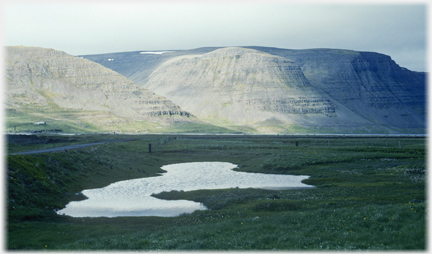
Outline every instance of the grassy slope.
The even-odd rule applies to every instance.
[[[189,122],[182,117],[176,116],[164,116],[156,117],[151,121],[144,121],[131,119],[118,116],[108,112],[96,111],[73,110],[55,107],[56,110],[22,109],[22,111],[12,111],[7,113],[6,118],[6,126],[5,131],[15,132],[20,132],[46,130],[60,129],[64,133],[101,133],[106,132],[111,133],[115,132],[120,133],[171,133],[175,132],[188,133],[229,133],[238,132],[239,127],[233,126],[223,127],[225,126],[218,126],[193,119]],[[35,125],[32,123],[46,121],[47,125]],[[250,128],[250,132],[256,132],[255,130]]]
[[[142,140],[124,143],[112,143],[65,152],[27,156],[8,156],[8,231],[7,244],[9,249],[31,249],[35,250],[52,249],[84,250],[93,249],[241,249],[245,250],[272,249],[359,249],[392,250],[425,249],[425,227],[426,207],[424,203],[413,203],[412,199],[425,200],[425,147],[423,139],[330,139],[309,138],[299,139],[299,147],[295,147],[294,140],[289,138],[211,139],[186,139],[168,140],[158,136],[143,136]],[[183,198],[202,202],[211,209],[171,218],[145,217],[105,218],[75,218],[57,215],[51,210],[61,208],[82,189],[99,188],[116,181],[135,178],[157,176],[162,165],[193,161],[225,161],[237,164],[240,171],[272,173],[311,175],[304,183],[316,185],[314,189],[282,190],[237,189],[195,191],[191,192],[164,192],[155,196],[167,199]],[[148,154],[148,143],[153,143],[153,153]]]
[[[381,134],[392,133],[406,133],[410,134],[414,133],[425,134],[425,129],[413,129],[387,128],[376,126],[347,127],[335,126],[308,126],[288,125],[278,122],[267,121],[253,126],[242,125],[235,125],[227,120],[219,119],[193,119],[189,122],[177,116],[163,116],[153,119],[155,121],[142,121],[125,118],[107,112],[95,111],[73,110],[55,107],[56,110],[41,110],[37,108],[30,109],[26,109],[21,112],[7,112],[6,119],[6,131],[17,132],[60,129],[64,133],[133,133],[137,134],[144,133],[315,133],[347,133],[362,134],[377,133]],[[48,125],[35,125],[32,123],[46,121]],[[165,119],[172,123],[163,123]]]

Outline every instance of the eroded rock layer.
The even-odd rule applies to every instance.
[[[335,116],[336,109],[332,102],[326,97],[321,96],[305,77],[301,69],[296,63],[285,58],[275,56],[254,50],[239,48],[223,48],[201,55],[172,58],[165,62],[154,71],[148,78],[144,86],[149,89],[168,98],[186,110],[202,118],[222,117],[239,124],[248,124],[266,120],[270,117],[280,118],[286,121],[290,114],[321,114],[327,116]]]
[[[6,52],[6,101],[6,108],[10,109],[37,108],[41,110],[53,110],[60,108],[87,110],[108,111],[120,116],[143,120],[151,117],[165,115],[176,115],[187,117],[192,115],[188,112],[183,110],[171,101],[139,86],[118,73],[89,60],[69,55],[63,52],[50,49],[27,47],[7,47]]]
[[[263,120],[262,124],[297,125],[317,129],[324,128],[330,132],[350,131],[385,132],[424,133],[426,129],[426,73],[411,71],[398,65],[388,56],[378,53],[336,49],[311,49],[295,50],[266,47],[245,47],[241,48],[203,48],[173,51],[161,54],[141,54],[140,51],[83,56],[121,73],[141,86],[158,88],[162,95],[170,99],[183,108],[187,105],[192,113],[217,121],[228,119],[237,124],[252,123]],[[201,106],[193,106],[194,101]]]
[[[426,74],[411,71],[396,64],[389,56],[373,52],[361,52],[349,50],[329,49],[316,49],[294,50],[258,47],[251,47],[271,54],[290,59],[298,64],[311,84],[333,100],[352,111],[356,115],[360,116],[372,123],[384,126],[406,128],[425,128],[426,120]]]

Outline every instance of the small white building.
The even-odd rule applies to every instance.
[[[38,125],[46,125],[46,122],[36,122],[33,124]]]

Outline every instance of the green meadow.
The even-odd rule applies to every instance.
[[[7,181],[5,245],[7,250],[87,251],[92,250],[333,250],[426,250],[427,225],[426,176],[426,138],[369,137],[359,138],[346,137],[290,136],[235,136],[189,135],[95,135],[87,134],[74,136],[52,136],[40,135],[31,142],[17,140],[7,143],[6,151],[12,153],[50,147],[112,139],[128,139],[132,141],[111,143],[64,151],[27,155],[7,155],[6,160]],[[117,181],[146,177],[156,177],[163,172],[160,167],[168,164],[201,161],[221,161],[237,164],[237,171],[311,176],[304,183],[316,187],[306,189],[269,190],[236,188],[215,190],[181,191],[154,193],[155,197],[168,200],[183,199],[201,202],[210,209],[172,217],[156,217],[76,218],[56,214],[54,210],[61,209],[70,201],[84,199],[78,193],[85,189],[100,188]],[[148,152],[152,143],[152,153]]]

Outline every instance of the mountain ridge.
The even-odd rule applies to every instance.
[[[44,92],[48,93],[51,100],[61,107],[78,109],[105,110],[111,109],[111,112],[124,114],[120,100],[135,100],[129,112],[131,117],[135,117],[167,114],[166,111],[171,111],[172,114],[191,116],[188,112],[181,111],[179,107],[163,97],[138,86],[118,73],[87,60],[73,57],[61,51],[40,48],[8,47],[7,52],[8,58],[6,72],[7,81],[15,81],[14,83],[8,82],[7,92],[11,93],[15,92],[20,95],[28,93],[39,93],[43,98],[39,97],[41,104],[47,96]],[[148,104],[155,105],[150,107],[141,106]],[[23,92],[21,86],[25,88]],[[17,103],[16,99],[13,103]]]
[[[116,72],[90,60],[69,55],[62,51],[50,49],[31,47],[6,47],[6,98],[5,105],[9,122],[16,125],[22,124],[23,120],[15,120],[20,117],[30,121],[42,121],[57,122],[66,121],[70,123],[75,121],[80,125],[89,127],[93,124],[93,129],[102,130],[120,127],[114,127],[114,122],[118,125],[127,124],[158,126],[170,126],[175,122],[179,123],[184,122],[194,123],[199,121],[194,115],[182,109],[166,98],[139,86],[133,82]],[[76,115],[73,117],[66,117],[66,115]],[[127,128],[133,132],[132,127]],[[87,131],[84,127],[80,129]]]
[[[425,106],[426,102],[425,95],[425,72],[413,72],[396,64],[389,56],[373,52],[365,52],[350,50],[328,49],[287,49],[266,47],[248,46],[246,47],[229,47],[203,48],[165,53],[161,55],[153,56],[153,62],[156,57],[161,61],[157,64],[146,64],[146,60],[139,60],[148,57],[142,55],[131,61],[142,70],[148,70],[129,74],[131,79],[144,87],[151,87],[148,83],[151,76],[160,66],[176,57],[190,55],[206,55],[224,48],[237,48],[252,49],[263,53],[285,58],[297,64],[310,84],[332,105],[337,105],[336,109],[341,114],[340,121],[333,119],[321,119],[321,122],[296,120],[302,122],[303,127],[323,126],[338,131],[337,125],[342,126],[367,126],[372,131],[376,127],[383,131],[403,131],[409,129],[415,132],[425,130]],[[108,63],[103,61],[103,55],[85,56],[115,70],[117,68],[115,61]],[[124,61],[132,56],[125,54]]]
[[[7,81],[14,80],[14,86],[8,85],[8,107],[33,104],[41,110],[48,110],[54,105],[72,110],[95,110],[107,112],[128,122],[130,118],[141,121],[168,115],[163,121],[165,126],[172,125],[175,121],[204,122],[210,126],[218,126],[227,131],[247,130],[268,133],[290,133],[295,132],[324,133],[425,133],[426,123],[426,73],[411,71],[398,65],[388,56],[373,52],[332,49],[288,49],[252,46],[239,47],[206,47],[188,50],[166,51],[136,51],[77,56],[73,60],[88,61],[110,69],[116,73],[102,82],[96,79],[106,76],[107,70],[93,71],[80,62],[79,68],[90,70],[90,74],[83,72],[77,77],[70,76],[77,64],[64,60],[60,66],[47,56],[37,56],[30,59],[26,56],[19,56],[15,67],[17,74],[10,70],[10,59],[7,65]],[[35,60],[46,64],[35,68],[29,68]],[[81,83],[79,89],[65,80]],[[31,87],[30,91],[23,93],[24,84]],[[140,95],[148,99],[139,100]]]

